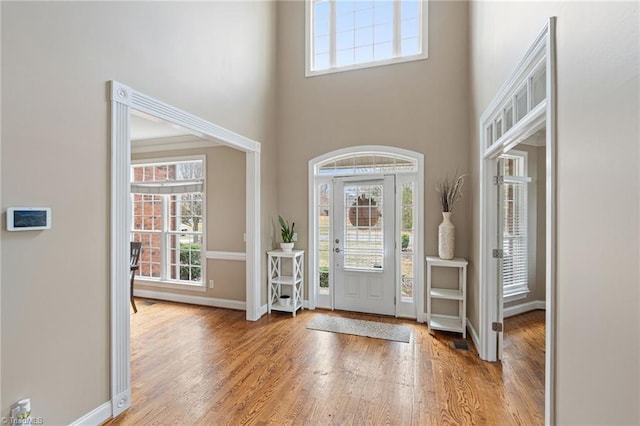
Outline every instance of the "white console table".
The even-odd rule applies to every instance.
[[[273,250],[268,252],[268,314],[273,310],[291,312],[295,318],[297,309],[303,309],[304,291],[304,250],[293,250],[290,252],[285,252],[281,250]],[[283,261],[287,261],[291,263],[291,275],[283,275]],[[291,301],[289,305],[281,305],[279,302],[281,295],[286,295],[290,296]]]
[[[449,260],[442,259],[436,256],[426,256],[427,270],[427,324],[430,329],[462,333],[464,338],[466,338],[466,298],[467,270],[468,260],[461,258],[456,258]],[[458,284],[457,288],[443,288],[442,284],[438,285],[432,282],[432,267],[458,268]],[[457,316],[440,314],[434,313],[432,309],[432,299],[442,299],[458,301],[458,312]]]

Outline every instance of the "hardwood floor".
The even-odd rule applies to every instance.
[[[479,359],[469,338],[470,351],[456,350],[451,343],[459,334],[437,333],[431,337],[424,325],[412,321],[342,312],[305,310],[296,316],[274,313],[254,322],[244,321],[245,312],[137,299],[139,312],[131,317],[132,379],[132,407],[116,419],[110,420],[109,425],[220,424],[382,424],[415,425],[458,424],[525,425],[544,424],[544,313],[533,312],[506,320],[505,359],[503,363],[487,363]],[[404,324],[412,328],[413,336],[410,344],[311,330],[305,328],[313,317],[320,314],[334,315]]]

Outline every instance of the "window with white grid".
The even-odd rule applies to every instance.
[[[385,267],[383,263],[384,255],[384,224],[385,218],[382,214],[383,208],[383,183],[344,185],[344,207],[345,226],[343,239],[344,269],[370,269],[381,270]]]
[[[502,265],[504,296],[506,297],[529,292],[528,283],[528,194],[526,170],[526,156],[513,153],[502,157],[502,171],[504,182],[502,195],[503,199],[503,258]]]
[[[312,75],[420,59],[427,58],[427,0],[307,0],[307,76]]]
[[[197,160],[163,161],[135,164],[131,168],[132,225],[131,240],[142,242],[142,249],[139,262],[140,266],[138,276],[147,279],[176,283],[204,285],[202,260],[204,256],[204,209],[205,205],[203,177],[204,173],[204,159]]]
[[[318,217],[317,235],[318,247],[317,251],[318,257],[318,272],[319,292],[329,294],[329,282],[330,278],[331,230],[330,213],[331,187],[328,182],[318,183],[318,201],[317,205]]]
[[[414,213],[416,207],[414,203],[414,182],[410,181],[401,184],[401,247],[401,299],[412,300],[414,296],[415,268],[416,263],[414,245]]]

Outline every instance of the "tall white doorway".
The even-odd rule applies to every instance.
[[[354,146],[324,154],[309,161],[309,239],[308,258],[309,308],[335,309],[374,313],[415,319],[424,323],[424,248],[423,154],[394,147],[382,146]]]
[[[237,134],[144,94],[116,81],[110,81],[111,125],[111,264],[111,310],[110,314],[111,356],[111,393],[112,417],[117,416],[131,405],[130,348],[130,328],[129,247],[131,224],[130,174],[131,152],[131,115],[136,111],[178,126],[202,137],[244,152],[246,161],[246,248],[246,319],[256,321],[260,316],[260,284],[261,280],[260,263],[261,256],[260,229],[260,143]]]
[[[556,168],[555,162],[556,148],[556,111],[555,18],[550,18],[510,77],[480,118],[479,156],[480,180],[480,204],[479,275],[480,315],[478,347],[481,359],[492,361],[500,360],[503,352],[504,306],[510,296],[524,296],[527,291],[517,280],[518,273],[524,275],[524,270],[513,262],[525,265],[528,261],[528,255],[521,255],[527,244],[521,240],[523,227],[515,222],[519,216],[513,208],[519,192],[524,200],[524,186],[518,190],[514,187],[529,182],[527,174],[519,176],[505,176],[504,169],[505,159],[515,158],[513,149],[545,128],[543,153],[545,190],[544,229],[544,265],[545,348],[545,420],[549,425],[554,417],[554,351],[555,329],[554,312],[556,269],[555,246],[556,207],[555,190]],[[505,183],[512,188],[510,195],[505,196]],[[502,223],[507,219],[513,223]],[[511,212],[504,213],[511,207]]]
[[[332,238],[335,276],[334,305],[335,309],[386,315],[395,315],[395,191],[395,176],[390,175],[379,178],[333,178],[333,208],[334,225]]]

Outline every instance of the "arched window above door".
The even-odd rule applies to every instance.
[[[315,165],[315,175],[341,175],[364,174],[399,173],[415,173],[418,169],[418,163],[416,159],[404,155],[369,152],[360,152],[356,153],[349,153],[336,156],[327,159]]]

